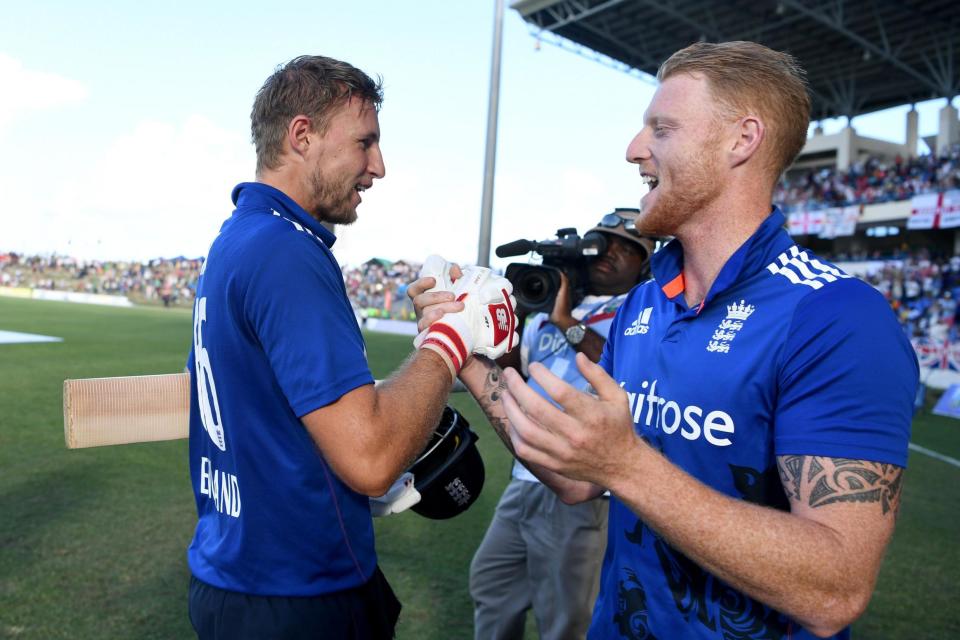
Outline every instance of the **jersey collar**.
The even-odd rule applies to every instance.
[[[267,184],[255,182],[245,182],[237,185],[232,192],[232,199],[237,209],[246,208],[265,208],[274,210],[278,213],[294,220],[311,231],[330,249],[336,241],[336,236],[307,212],[291,198],[281,191]]]
[[[772,211],[756,230],[731,256],[725,263],[704,299],[695,310],[697,314],[716,296],[733,285],[761,271],[793,243],[784,227],[786,220],[778,207],[773,207]],[[683,295],[685,288],[683,269],[683,248],[679,241],[674,240],[651,257],[651,268],[655,279],[666,297],[687,310]]]

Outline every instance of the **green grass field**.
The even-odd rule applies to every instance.
[[[124,309],[0,298],[0,329],[60,336],[63,343],[0,345],[0,638],[61,639],[171,639],[192,637],[186,613],[187,569],[184,552],[196,523],[184,441],[66,451],[62,431],[62,381],[69,378],[178,372],[183,368],[191,336],[188,310],[148,308]],[[854,637],[861,639],[951,639],[960,637],[957,603],[960,599],[960,469],[914,452],[911,457],[897,533],[889,550],[872,604],[854,629]],[[410,640],[446,640],[472,637],[472,610],[467,588],[468,565],[509,474],[509,458],[471,400],[461,393],[452,401],[474,425],[487,469],[487,484],[478,502],[466,514],[449,521],[428,521],[410,512],[377,521],[378,549],[384,570],[404,605],[397,637]],[[913,440],[920,445],[960,459],[960,422],[924,413],[915,420]],[[374,375],[385,377],[411,348],[409,338],[368,334],[368,350]]]

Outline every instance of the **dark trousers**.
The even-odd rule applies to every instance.
[[[360,587],[330,594],[310,597],[258,596],[224,590],[210,585],[191,576],[189,592],[189,618],[200,640],[390,640],[393,636],[401,605],[378,567],[369,581]]]

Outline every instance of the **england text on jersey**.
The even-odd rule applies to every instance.
[[[221,471],[212,467],[211,461],[206,457],[201,457],[200,472],[200,494],[205,495],[214,502],[217,511],[225,515],[238,518],[241,510],[241,500],[238,480],[235,475]]]

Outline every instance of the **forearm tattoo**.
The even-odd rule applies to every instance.
[[[791,501],[805,502],[811,507],[815,508],[834,503],[845,502],[880,503],[884,515],[892,511],[895,517],[899,507],[904,468],[891,464],[832,457],[789,455],[777,457],[778,470],[787,496]]]
[[[488,419],[495,432],[507,447],[511,453],[515,453],[508,431],[509,421],[506,416],[501,401],[502,395],[506,388],[506,383],[504,379],[502,370],[494,363],[490,363],[484,381],[483,386],[479,394],[475,396],[478,403]]]

